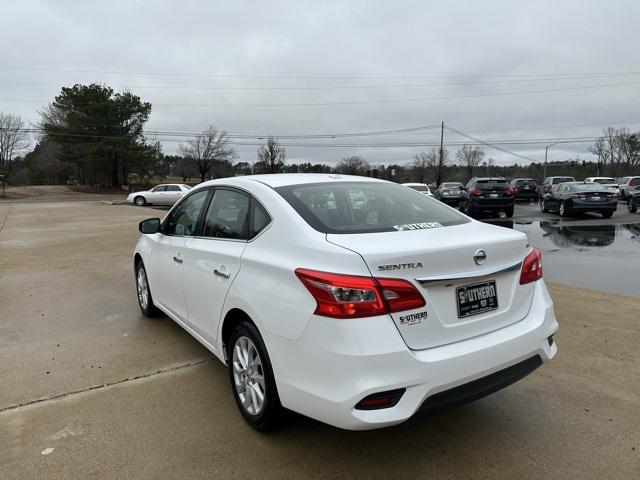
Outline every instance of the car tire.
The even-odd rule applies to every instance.
[[[605,219],[608,219],[612,217],[614,212],[612,211],[607,211],[602,213],[602,217]]]
[[[239,324],[232,333],[229,341],[228,360],[229,378],[233,394],[238,408],[244,418],[251,427],[259,431],[266,431],[277,427],[282,423],[283,411],[278,394],[272,368],[268,354],[262,338],[256,327],[252,323],[245,321]],[[262,401],[260,401],[260,391],[262,395]]]
[[[146,201],[145,197],[139,195],[134,198],[134,201],[135,205],[140,206],[140,207],[145,206],[146,202]]]
[[[548,212],[548,208],[546,207],[546,203],[543,198],[542,200],[541,198],[540,203],[540,208],[541,212],[546,213]]]
[[[637,211],[637,205],[634,197],[630,197],[627,202],[627,206],[629,213],[636,213]]]
[[[560,204],[559,211],[560,216],[566,218],[571,216],[571,210],[567,207],[565,207],[565,203],[563,200]]]
[[[509,218],[513,217],[514,212],[514,208],[512,206],[512,208],[505,210],[505,214],[507,218]]]
[[[468,201],[467,204],[465,207],[464,212],[467,216],[472,217],[474,216],[474,212],[469,203]]]
[[[148,278],[143,262],[139,261],[136,265],[135,270],[135,277],[137,294],[139,307],[144,315],[151,318],[156,317],[160,315],[160,310],[155,306],[149,285]]]

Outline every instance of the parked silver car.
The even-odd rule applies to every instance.
[[[626,200],[629,196],[635,192],[640,191],[640,176],[627,176],[621,178],[619,185],[619,195],[621,199]]]

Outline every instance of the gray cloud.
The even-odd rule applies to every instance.
[[[200,131],[211,123],[232,133],[293,134],[385,130],[444,122],[488,141],[593,137],[608,123],[640,128],[636,107],[640,98],[640,84],[569,90],[576,87],[640,82],[640,74],[577,78],[556,77],[561,74],[640,72],[637,51],[637,22],[640,6],[637,1],[511,2],[490,1],[422,2],[299,2],[171,2],[158,0],[109,2],[33,1],[7,2],[2,8],[0,67],[48,67],[44,70],[0,69],[0,111],[16,113],[35,123],[38,109],[59,91],[59,86],[96,81],[115,86],[126,86],[154,105],[149,127],[165,130]],[[361,154],[373,162],[404,162],[422,147],[375,148],[371,147],[332,148],[288,147],[290,160],[334,163],[346,154]],[[336,143],[429,143],[438,141],[438,132],[427,131],[414,134],[324,141]],[[588,142],[553,146],[551,159],[563,159],[577,155],[588,159]],[[399,100],[409,98],[429,98],[412,102],[274,107],[242,107],[236,105],[307,104]],[[295,78],[152,75],[148,73],[169,74],[264,75],[319,77],[399,77],[395,78]],[[509,149],[540,161],[544,155],[544,145],[505,145]],[[271,87],[349,87],[418,84],[412,87],[266,90]],[[256,146],[238,146],[239,160],[254,161]],[[509,155],[488,148],[486,153],[501,163],[514,161]],[[445,141],[458,142],[464,139],[447,131]],[[166,153],[177,150],[177,142],[164,142]],[[400,78],[420,76],[446,77],[463,75],[467,78]],[[127,72],[131,74],[89,73],[85,71]],[[9,83],[41,83],[47,85],[13,85]],[[589,125],[582,127],[551,128],[565,125]],[[466,83],[462,85],[432,85],[444,83]],[[557,76],[541,80],[540,74]]]

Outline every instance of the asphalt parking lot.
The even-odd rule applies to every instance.
[[[130,255],[138,236],[137,221],[162,214],[155,209],[106,204],[79,196],[75,201],[0,204],[0,413],[0,479],[65,478],[403,478],[456,479],[487,478],[640,479],[640,296],[625,296],[549,283],[561,329],[556,337],[560,352],[555,360],[511,387],[474,403],[430,416],[419,416],[397,427],[369,432],[346,432],[294,415],[286,428],[266,435],[253,432],[238,414],[229,388],[226,369],[195,340],[166,318],[146,319],[137,307]],[[519,207],[513,227],[546,220],[531,205]],[[640,221],[640,214],[628,219],[619,211],[612,220],[617,225]],[[597,218],[577,222],[609,225]]]

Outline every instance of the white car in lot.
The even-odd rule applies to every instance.
[[[184,195],[190,191],[192,187],[185,184],[163,184],[146,191],[140,191],[131,193],[127,198],[127,203],[132,203],[138,206],[143,206],[147,204],[162,205],[173,205]]]
[[[428,185],[424,183],[403,183],[402,185],[406,187],[408,187],[421,193],[428,196],[433,196],[433,195]]]
[[[599,183],[604,186],[608,190],[617,195],[619,195],[619,186],[615,179],[611,177],[589,177],[584,180],[585,183]]]
[[[438,201],[394,183],[363,177],[314,174],[279,174],[218,179],[196,186],[162,220],[155,218],[140,222],[141,236],[133,256],[139,305],[148,317],[164,311],[228,366],[231,388],[239,409],[249,424],[261,431],[279,422],[283,407],[341,428],[357,430],[384,427],[402,422],[419,412],[479,398],[520,379],[557,354],[553,337],[558,327],[550,297],[542,277],[541,255],[520,232],[476,221]]]

